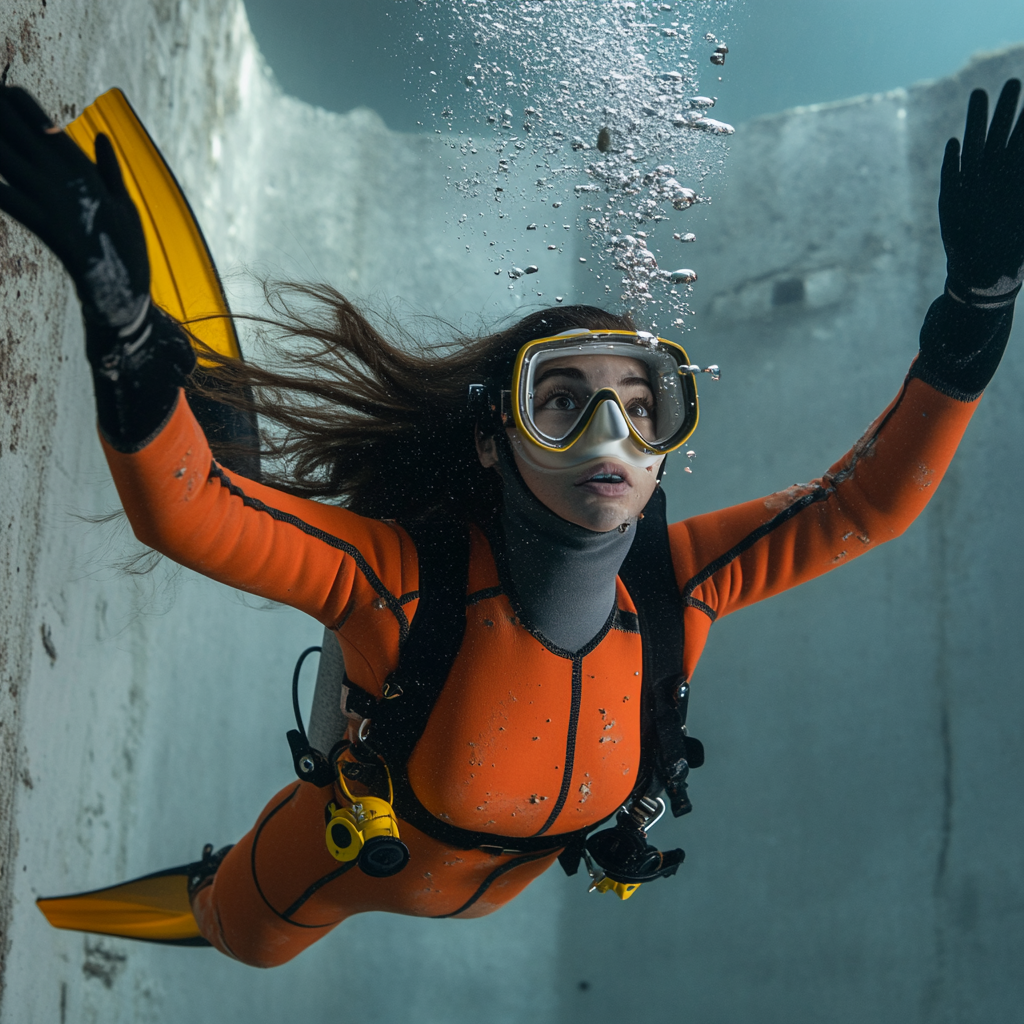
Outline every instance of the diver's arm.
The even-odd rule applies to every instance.
[[[969,402],[945,395],[920,379],[908,376],[899,394],[851,450],[821,478],[759,499],[672,525],[669,529],[676,575],[687,607],[700,610],[712,620],[819,576],[902,534],[924,509],[946,471],[979,399]]]
[[[100,428],[108,441],[122,452],[140,447],[165,421],[175,403],[177,391],[196,364],[191,345],[177,324],[151,303],[149,263],[140,218],[126,190],[113,148],[105,134],[97,136],[94,165],[64,132],[56,128],[31,96],[22,89],[0,86],[0,173],[8,184],[0,184],[0,208],[36,234],[60,259],[77,289],[86,331],[86,353],[92,368]]]
[[[119,452],[104,438],[104,448],[120,498],[136,536],[147,545],[187,567],[235,588],[303,610],[332,628],[355,607],[376,605],[392,614],[379,616],[380,624],[408,624],[397,597],[418,587],[416,552],[406,533],[395,525],[367,519],[342,508],[295,497],[232,473],[214,461],[205,437],[181,391],[166,424],[137,452]]]
[[[403,589],[406,576],[415,576],[415,554],[401,531],[329,506],[294,498],[239,477],[217,465],[180,388],[196,363],[190,343],[178,325],[151,304],[149,266],[140,218],[126,191],[113,149],[105,135],[97,136],[95,165],[48,117],[25,90],[0,85],[0,193],[0,208],[34,232],[61,259],[79,294],[86,331],[86,353],[93,371],[100,431],[119,493],[136,535],[148,545],[184,565],[243,590],[300,608],[333,626],[355,601],[383,599],[398,629],[406,615],[390,593],[415,589],[415,581]]]
[[[897,398],[852,449],[820,479],[762,499],[670,527],[674,562],[689,619],[702,630],[715,618],[811,579],[902,533],[921,512],[940,481],[982,393],[996,371],[1010,333],[1014,302],[1024,279],[1024,115],[1011,133],[1021,83],[1007,82],[987,131],[987,97],[980,90],[971,95],[962,151],[955,138],[946,146],[939,203],[940,223],[947,256],[947,281],[944,293],[929,309],[920,335],[920,351]]]

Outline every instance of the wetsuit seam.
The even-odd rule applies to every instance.
[[[283,916],[289,920],[320,888],[337,878],[343,875],[356,865],[357,861],[353,860],[341,865],[340,867],[329,873],[310,885],[296,901],[284,911]]]
[[[490,873],[480,885],[472,897],[456,910],[446,914],[434,915],[434,919],[440,919],[453,918],[466,911],[476,903],[497,879],[509,871],[519,866],[551,855],[555,850],[534,854],[523,855],[500,866]]]
[[[176,411],[182,394],[182,389],[178,386],[174,401],[161,422],[142,440],[123,446],[113,440],[101,423],[98,423],[100,433],[103,440],[113,449],[121,454],[130,455],[137,454],[154,441],[164,430]]]
[[[704,602],[691,596],[683,597],[684,605],[694,608],[702,612],[709,617],[712,623],[717,619],[717,612]]]
[[[683,602],[688,602],[694,590],[761,540],[809,506],[830,496],[835,491],[818,486],[812,492],[803,496],[767,522],[749,534],[725,553],[714,560],[687,582],[682,591]]]
[[[273,906],[265,895],[259,882],[256,867],[256,856],[259,839],[266,824],[288,803],[292,800],[298,791],[301,783],[296,783],[290,793],[272,809],[268,815],[261,821],[254,836],[250,853],[250,860],[251,872],[254,884],[261,898],[269,909],[280,919],[293,926],[308,929],[332,928],[335,923],[319,925],[308,925],[292,921]]]
[[[302,520],[298,517],[274,508],[255,498],[248,496],[243,490],[230,480],[218,464],[212,459],[209,476],[216,479],[234,496],[240,498],[245,506],[267,514],[277,521],[291,525],[351,557],[371,588],[384,600],[398,621],[400,632],[400,643],[404,643],[409,631],[409,621],[398,599],[383,583],[362,554],[356,547]]]
[[[687,582],[681,593],[684,603],[689,603],[695,589],[766,536],[811,505],[831,497],[840,483],[845,481],[859,457],[859,453],[869,450],[903,402],[911,378],[908,373],[899,394],[889,410],[869,438],[858,442],[853,451],[853,465],[841,470],[832,477],[833,486],[827,487],[817,486],[815,490],[803,496],[767,522],[753,531],[731,549],[710,563]]]
[[[635,613],[627,612],[617,606],[613,613],[613,619],[611,628],[617,631],[639,635],[640,631],[638,617]]]
[[[502,591],[508,600],[519,624],[549,652],[568,661],[591,653],[603,640],[612,627],[613,620],[619,609],[616,599],[604,624],[595,636],[577,651],[570,651],[554,643],[529,622],[529,618],[525,616],[511,577],[511,573],[507,571],[506,551],[499,533],[486,532],[485,536],[490,546],[495,566],[502,584]]]
[[[500,586],[493,586],[473,592],[467,595],[466,601],[467,607],[486,600],[504,595],[504,589]]]
[[[978,399],[983,394],[984,389],[974,392],[970,392],[949,383],[937,372],[926,366],[920,367],[915,363],[910,372],[909,376],[919,380],[945,396],[968,405]]]
[[[566,751],[563,778],[558,798],[547,820],[540,830],[533,835],[543,836],[557,819],[567,801],[573,773],[579,715],[582,696],[582,669],[583,655],[573,657],[570,715],[566,743]]]
[[[232,957],[240,961],[240,959],[235,953],[227,941],[225,936],[223,923],[219,907],[215,906],[214,911],[220,939],[228,953]]]

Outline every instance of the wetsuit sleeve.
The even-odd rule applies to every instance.
[[[139,540],[182,565],[235,588],[303,610],[334,629],[357,607],[374,607],[393,614],[380,616],[381,627],[391,619],[397,635],[401,622],[408,623],[398,597],[416,589],[418,575],[415,551],[407,534],[397,526],[365,518],[341,508],[291,496],[228,471],[213,460],[205,437],[181,390],[167,422],[145,446],[134,452],[117,451],[101,433],[106,455],[123,507]]]
[[[903,533],[925,507],[943,477],[978,401],[963,401],[943,393],[916,377],[908,377],[896,398],[853,447],[822,478],[749,502],[673,524],[669,529],[674,568],[682,592],[689,639],[696,640],[690,627],[705,634],[713,620],[814,578]]]

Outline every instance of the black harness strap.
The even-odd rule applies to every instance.
[[[463,829],[435,817],[421,804],[408,779],[407,764],[449,675],[465,634],[469,559],[469,532],[463,525],[403,524],[416,544],[420,576],[418,608],[401,651],[399,665],[385,682],[385,700],[376,700],[345,677],[348,690],[347,709],[372,721],[366,744],[384,760],[392,775],[397,816],[427,835],[454,848],[523,854],[564,849],[560,859],[568,874],[576,871],[587,835],[609,819],[569,833],[529,837],[514,837]],[[682,603],[671,562],[663,492],[659,488],[649,502],[620,575],[637,607],[643,650],[641,766],[634,797],[664,784],[676,815],[689,811],[685,780],[690,765],[697,766],[698,742],[685,736],[687,686],[682,677]],[[351,776],[370,780],[362,765],[352,764]]]
[[[683,673],[683,648],[684,644],[683,603],[672,563],[664,492],[659,486],[646,507],[631,549],[619,574],[636,605],[643,645],[643,686],[642,737],[648,780],[653,769],[663,784],[675,817],[693,810],[686,791],[686,778],[691,767],[699,767],[704,761],[703,748],[699,741],[686,735],[686,721],[689,687]]]
[[[399,664],[384,683],[384,701],[374,700],[346,679],[349,690],[348,708],[373,721],[372,747],[394,771],[404,775],[405,765],[421,735],[448,676],[462,643],[466,626],[465,605],[469,563],[468,527],[449,524],[424,523],[402,524],[413,540],[417,551],[419,571],[419,601],[414,623],[401,649]]]

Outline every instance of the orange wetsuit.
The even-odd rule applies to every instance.
[[[338,794],[294,781],[272,799],[253,828],[227,855],[210,886],[199,892],[194,909],[203,933],[215,946],[250,964],[269,966],[286,961],[354,913],[373,910],[424,916],[482,916],[502,906],[553,863],[560,835],[610,816],[632,791],[640,760],[641,645],[633,602],[619,580],[616,612],[592,642],[575,654],[550,648],[518,621],[503,591],[486,537],[471,530],[466,634],[452,670],[408,764],[408,777],[422,804],[437,817],[461,827],[509,836],[552,835],[551,852],[497,855],[479,850],[454,850],[404,824],[401,831],[413,857],[402,873],[379,880],[331,859],[324,842],[324,806]],[[337,633],[351,681],[376,698],[393,668],[418,603],[418,557],[409,535],[397,524],[366,519],[341,508],[292,497],[220,468],[182,396],[156,439],[132,455],[105,448],[123,505],[140,540],[189,568],[241,589],[304,610]],[[810,579],[902,533],[922,510],[942,478],[976,404],[947,397],[919,379],[908,379],[895,400],[855,446],[819,480],[669,526],[672,560],[684,603],[684,674],[691,678],[713,620]]]

